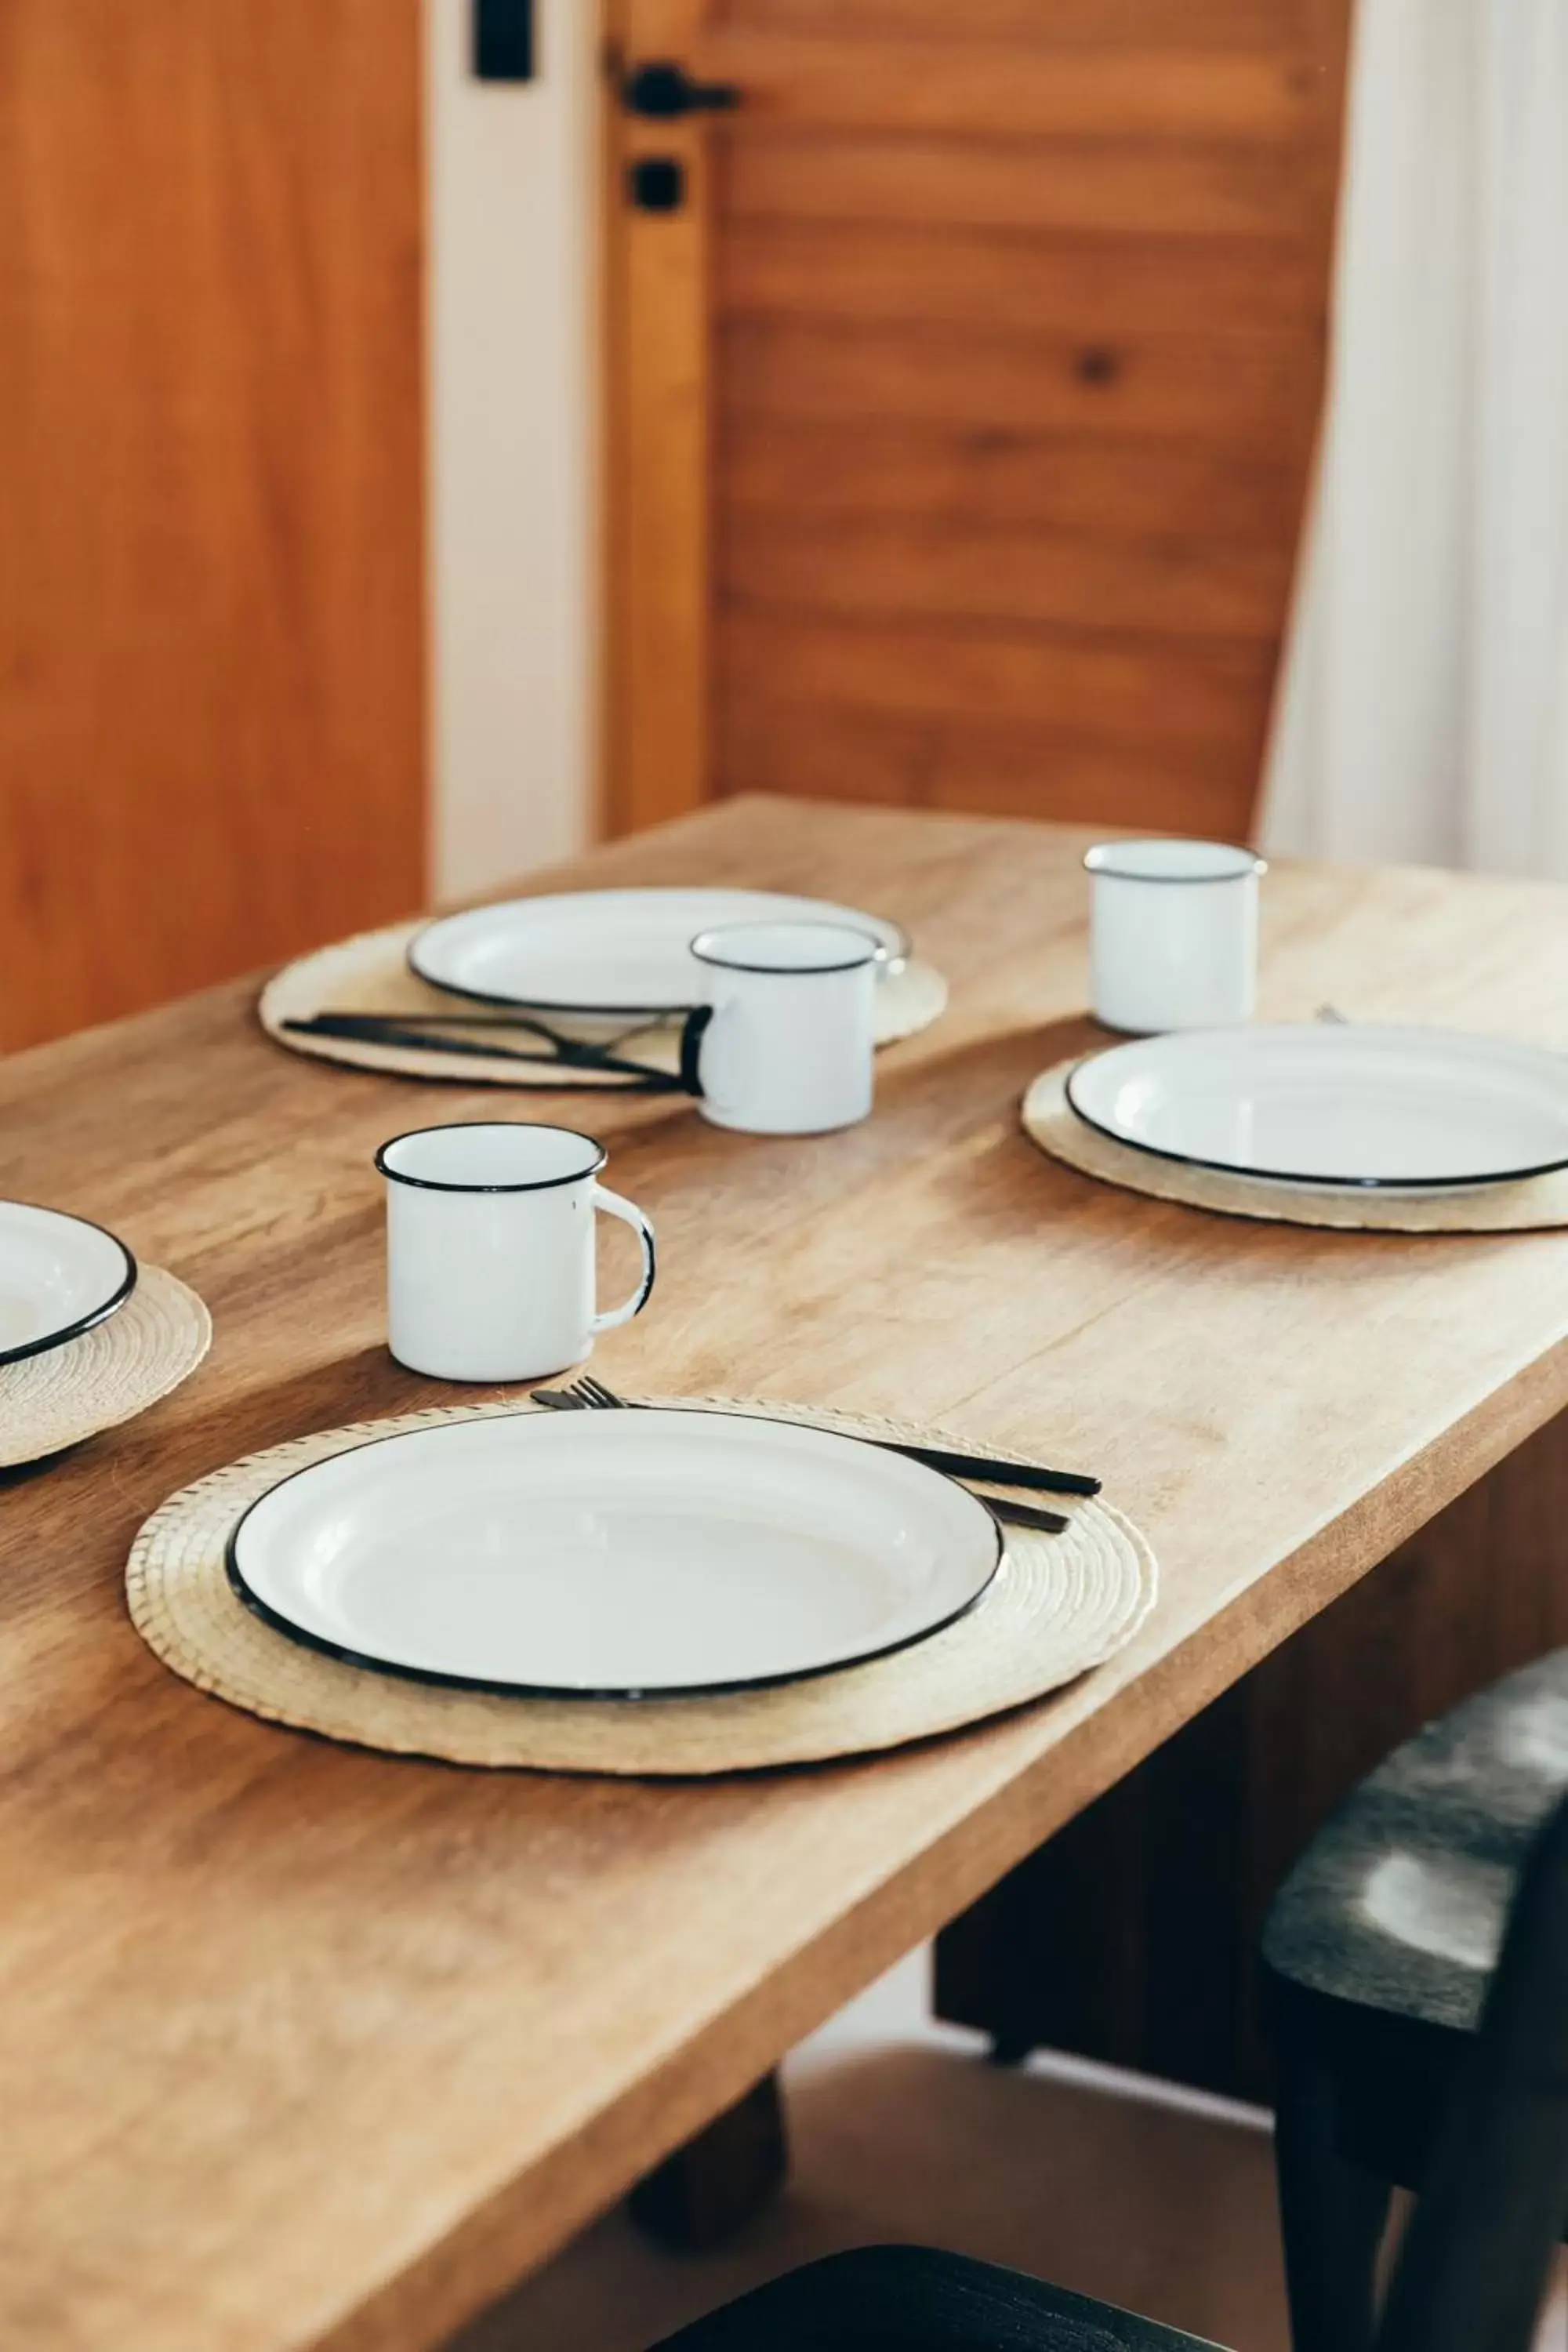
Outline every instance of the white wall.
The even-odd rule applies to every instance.
[[[477,891],[579,847],[591,831],[596,751],[597,9],[587,0],[539,0],[538,79],[525,85],[479,83],[469,75],[470,0],[426,0],[429,241],[429,550],[432,642],[432,889],[442,898]]]

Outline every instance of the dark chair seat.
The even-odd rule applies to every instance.
[[[1510,1675],[1422,1730],[1366,1779],[1313,1841],[1273,1902],[1263,1937],[1266,2009],[1278,2057],[1280,2195],[1296,2352],[1354,2352],[1371,2341],[1373,2263],[1394,2184],[1420,2189],[1455,2076],[1476,2032],[1522,1860],[1542,1823],[1568,1788],[1568,1649]]]
[[[1219,2352],[1200,2339],[999,2266],[925,2248],[895,2246],[859,2249],[816,2262],[771,2282],[680,2331],[658,2352]]]

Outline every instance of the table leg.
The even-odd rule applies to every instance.
[[[727,2241],[765,2208],[786,2177],[788,2158],[782,2093],[778,2076],[772,2074],[647,2177],[631,2193],[628,2208],[638,2225],[667,2246],[684,2251],[702,2251]]]

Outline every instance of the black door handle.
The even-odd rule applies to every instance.
[[[678,61],[654,59],[634,69],[622,83],[621,98],[628,111],[647,119],[668,121],[701,111],[724,111],[737,107],[741,100],[741,91],[731,84],[694,82]]]

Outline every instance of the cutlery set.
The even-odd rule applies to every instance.
[[[889,1440],[861,1441],[879,1444],[953,1479],[988,1486],[1002,1486],[1089,1498],[1100,1491],[1100,1481],[1086,1475]],[[592,1376],[584,1375],[560,1390],[537,1388],[531,1391],[535,1402],[556,1411],[627,1409],[627,1402]],[[979,1497],[1003,1521],[1049,1533],[1062,1533],[1069,1523],[1061,1514],[989,1492]]]
[[[653,1025],[641,1023],[607,1045],[566,1036],[532,1016],[460,1013],[382,1013],[325,1010],[307,1018],[289,1018],[280,1025],[295,1034],[334,1037],[417,1051],[437,1049],[445,1055],[591,1072],[626,1082],[616,1090],[679,1093],[687,1090],[679,1076],[621,1055],[613,1048]],[[479,1029],[537,1038],[539,1051],[475,1037],[468,1033]]]

